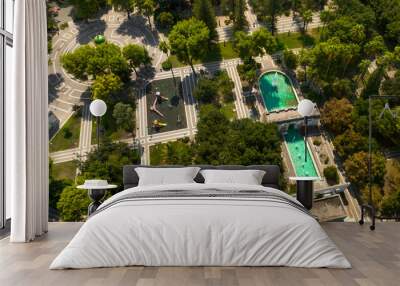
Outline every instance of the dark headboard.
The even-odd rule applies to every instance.
[[[196,166],[202,169],[242,170],[251,169],[262,170],[267,171],[262,181],[263,186],[275,188],[279,189],[280,172],[280,168],[275,165],[253,165],[249,166],[235,165],[223,165],[219,166],[205,165],[191,165]],[[183,167],[185,166],[179,165],[150,166],[138,165],[126,165],[123,169],[123,179],[124,189],[135,187],[138,185],[139,178],[135,170],[136,167],[146,167],[150,168],[155,167],[160,168]],[[200,173],[196,176],[195,181],[198,183],[204,183],[204,179]]]

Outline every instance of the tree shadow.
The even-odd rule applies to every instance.
[[[106,23],[104,20],[100,19],[96,19],[96,20],[89,23],[85,22],[81,22],[75,23],[78,31],[78,35],[76,37],[77,42],[82,45],[90,43],[96,35],[103,35],[106,29]]]
[[[126,18],[117,29],[117,33],[123,36],[129,36],[133,38],[144,36],[147,44],[153,47],[157,47],[159,43],[159,37],[158,33],[153,29],[151,31],[147,24],[147,19],[140,15],[132,15],[130,19]]]
[[[51,103],[59,97],[59,94],[61,90],[61,86],[64,81],[64,77],[59,73],[53,73],[48,75],[48,102]]]

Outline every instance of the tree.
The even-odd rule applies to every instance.
[[[368,138],[353,130],[353,128],[350,128],[343,133],[335,137],[333,141],[336,151],[341,158],[346,159],[355,153],[362,151],[368,151]]]
[[[303,23],[303,32],[305,33],[307,30],[309,23],[311,23],[313,20],[312,16],[313,18],[312,10],[308,9],[301,9],[300,14],[301,19],[302,17]]]
[[[114,143],[106,138],[105,137],[99,149],[95,149],[86,155],[86,160],[79,160],[78,165],[80,175],[77,179],[77,184],[83,183],[85,179],[101,178],[115,184],[120,187],[116,189],[113,192],[121,191],[123,186],[122,177],[122,170],[124,165],[133,164],[140,164],[140,159],[139,152],[127,144],[122,142]]]
[[[246,4],[245,0],[235,0],[235,5],[233,13],[233,23],[234,23],[233,27],[234,31],[241,31],[245,30],[248,26],[248,23],[245,14],[244,14],[246,10]]]
[[[134,44],[130,44],[126,46],[125,46],[122,51],[123,55],[128,62],[130,66],[134,71],[137,77],[139,76],[138,73],[137,68],[138,68],[142,65],[146,65],[151,64],[152,60],[144,46],[142,46]]]
[[[216,24],[214,8],[211,3],[210,0],[195,0],[193,6],[193,14],[195,18],[204,22],[207,26],[210,32],[210,40],[217,40],[218,36],[216,29],[217,24]]]
[[[201,164],[211,164],[215,165],[222,164],[241,164],[245,165],[258,164],[276,164],[281,166],[281,151],[280,136],[277,128],[275,124],[264,124],[259,122],[255,122],[249,119],[235,120],[231,122],[215,107],[208,105],[200,109],[200,119],[198,123],[198,132],[195,139],[195,145],[196,155],[195,162]]]
[[[170,48],[169,44],[165,41],[161,41],[159,44],[159,49],[168,57],[169,57]],[[173,66],[171,62],[167,59],[163,64],[163,69],[169,70],[170,69],[174,80],[175,88],[176,86],[176,80],[174,75]]]
[[[130,19],[130,15],[134,8],[135,0],[107,0],[107,3],[115,9],[119,11],[126,11],[128,18],[129,19]]]
[[[262,56],[266,54],[271,54],[277,51],[278,45],[275,37],[266,29],[262,27],[253,32],[251,36],[251,39],[255,47],[255,51],[257,56]]]
[[[92,95],[93,99],[101,99],[107,102],[110,102],[110,96],[114,95],[119,92],[120,92],[123,86],[123,85],[119,77],[111,73],[112,74],[108,74],[97,76],[95,81],[93,82],[92,89]]]
[[[88,44],[82,46],[71,52],[62,55],[61,60],[62,65],[66,70],[77,78],[85,81],[90,76],[94,78],[101,75],[112,73],[120,77],[121,80],[125,82],[129,81],[129,67],[122,55],[121,50],[117,45],[107,42],[100,45],[92,46]]]
[[[397,190],[397,191],[388,196],[385,196],[382,202],[381,207],[381,212],[382,216],[389,217],[400,217],[400,190]]]
[[[87,79],[88,74],[87,70],[89,61],[95,54],[95,49],[88,45],[82,45],[72,52],[66,53],[61,56],[61,63],[64,69],[69,73],[73,75],[77,78],[83,80]]]
[[[234,96],[233,91],[234,87],[234,83],[226,71],[220,71],[215,74],[216,77],[215,80],[218,86],[219,100],[225,102],[233,102],[234,100]]]
[[[277,17],[284,13],[289,11],[292,4],[291,1],[283,0],[279,1],[275,0],[254,0],[250,2],[256,12],[258,18],[266,22],[270,25],[272,34],[274,35],[276,31],[276,27]]]
[[[394,77],[395,78],[390,78],[383,81],[382,86],[382,90],[384,94],[391,95],[396,95],[400,96],[400,71],[397,71]]]
[[[134,122],[135,120],[134,111],[132,107],[128,104],[125,104],[121,102],[118,102],[114,107],[113,112],[113,116],[116,121],[116,123],[119,127],[124,129],[128,131],[133,131]]]
[[[161,26],[161,28],[169,29],[174,25],[175,21],[173,14],[169,12],[161,12],[157,17],[159,25]]]
[[[231,23],[233,21],[233,25],[234,31],[244,31],[248,26],[247,20],[246,19],[245,14],[244,14],[247,8],[246,6],[246,2],[243,0],[222,0],[221,2],[221,6],[224,14],[228,16]]]
[[[96,14],[100,9],[100,8],[104,6],[104,1],[102,0],[84,0],[86,1],[78,0],[72,0],[72,3],[75,10],[75,15],[77,19],[82,19],[86,20],[96,15]]]
[[[352,122],[352,113],[353,107],[349,100],[345,98],[339,99],[333,98],[326,102],[321,110],[321,122],[325,128],[335,134],[340,134],[349,128],[349,126]]]
[[[178,60],[182,62],[191,66],[194,76],[196,74],[193,61],[197,60],[202,58],[208,50],[208,43],[210,38],[210,34],[209,30],[205,24],[201,21],[194,18],[189,18],[191,19],[181,21],[176,24],[172,29],[168,37],[171,53],[175,54],[178,58]]]
[[[109,73],[113,73],[118,76],[119,76],[122,81],[125,82],[129,81],[129,76],[130,74],[129,67],[121,52],[121,48],[115,44],[106,42],[100,45],[93,47],[95,52],[91,58],[89,58],[87,69],[87,74],[88,74],[95,78],[99,75],[103,75]]]
[[[79,189],[77,189],[73,186],[66,186],[61,193],[60,198],[57,203],[57,207],[61,220],[66,221],[82,221],[86,216],[88,207],[91,201],[87,194],[87,191]]]
[[[147,17],[149,24],[150,28],[152,29],[151,19],[150,17],[154,14],[155,8],[155,4],[154,0],[144,0],[143,3],[142,7],[143,11],[143,15]]]
[[[197,84],[194,89],[193,94],[194,98],[199,102],[203,104],[217,103],[218,91],[218,87],[216,81],[206,78],[203,77],[198,80]]]
[[[288,49],[285,49],[283,53],[283,56],[284,62],[287,68],[294,70],[297,68],[298,64],[298,58],[296,54],[292,51]]]
[[[353,186],[354,186],[361,191],[368,183],[368,153],[361,151],[350,156],[344,163],[344,167],[346,174],[346,176]],[[373,153],[372,158],[372,166],[371,170],[372,178],[372,184],[380,185],[384,184],[383,183],[385,172],[385,159],[382,155],[377,153]]]
[[[382,36],[378,35],[373,38],[368,42],[365,44],[364,49],[365,52],[367,56],[373,59],[384,54],[384,53],[387,49]]]
[[[400,191],[400,161],[399,161],[395,159],[388,159],[386,163],[386,172],[385,177],[384,192],[385,196],[389,196],[395,193],[396,192]]]
[[[183,138],[176,141],[161,144],[157,144],[154,146],[152,146],[151,153],[151,158],[150,160],[152,165],[189,165],[193,163],[194,154],[194,150],[190,141],[189,138]]]
[[[264,28],[259,28],[250,35],[242,31],[236,32],[234,38],[234,44],[235,48],[238,52],[240,57],[244,60],[258,56],[262,56],[266,54],[270,54],[274,53],[277,49],[277,42],[270,32]]]

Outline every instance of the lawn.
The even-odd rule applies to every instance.
[[[181,79],[176,76],[176,89],[173,78],[170,78],[154,81],[149,84],[146,89],[147,105],[147,117],[149,129],[149,134],[155,134],[163,132],[186,128],[187,124],[186,119],[183,96],[181,86]],[[156,99],[156,91],[160,92],[162,98],[157,98],[157,104],[155,105],[157,112],[151,110]],[[155,121],[164,126],[155,126]]]
[[[100,123],[101,131],[100,136],[102,140],[103,136],[105,136],[106,137],[113,141],[116,141],[127,138],[132,137],[132,133],[128,132],[123,129],[119,128],[115,122],[114,118],[112,116],[111,111],[110,113],[106,113],[102,119],[102,122]],[[97,121],[93,119],[92,124],[92,136],[91,143],[93,144],[97,144]]]
[[[80,132],[81,118],[81,113],[78,111],[71,116],[61,129],[56,134],[50,141],[49,146],[49,151],[52,152],[60,151],[78,147],[79,143]]]
[[[236,109],[235,111],[235,106],[234,102],[230,102],[232,103],[224,103],[220,109],[223,114],[228,118],[231,120],[232,120],[237,118]]]
[[[54,163],[52,169],[54,178],[58,180],[67,179],[74,181],[75,179],[77,166],[75,161],[68,161],[70,162],[66,162],[55,164]]]
[[[280,44],[284,44],[287,48],[291,49],[307,47],[312,46],[318,43],[320,38],[320,30],[317,28],[309,30],[306,34],[305,34],[298,32],[283,33],[277,35],[277,39]]]
[[[194,62],[194,64],[197,64],[211,62],[220,61],[239,57],[238,53],[234,50],[232,42],[226,42],[225,44],[223,43],[219,43],[215,45],[216,46],[210,48],[210,52],[208,52],[205,56],[205,57],[200,60]],[[178,67],[187,66],[187,65],[180,62],[175,55],[173,55],[169,57],[169,58],[174,68]]]

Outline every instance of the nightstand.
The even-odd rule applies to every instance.
[[[113,185],[109,184],[106,180],[86,180],[84,184],[85,185],[80,185],[76,187],[79,189],[87,189],[88,191],[88,195],[92,201],[88,208],[88,216],[89,216],[96,211],[99,206],[101,205],[101,201],[104,197],[108,189],[112,189],[117,188],[117,185]]]
[[[296,197],[299,202],[303,204],[303,206],[309,210],[312,208],[314,195],[313,186],[313,182],[321,179],[318,177],[289,177],[289,180],[293,180],[296,181],[297,189],[296,193]]]

